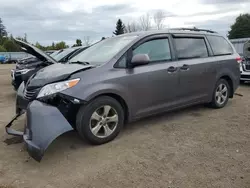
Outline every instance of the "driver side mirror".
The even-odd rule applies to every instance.
[[[150,59],[148,55],[146,54],[137,54],[133,56],[131,62],[132,67],[135,67],[136,66],[148,64],[150,61]]]

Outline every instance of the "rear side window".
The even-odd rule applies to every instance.
[[[209,42],[213,51],[214,55],[218,56],[221,55],[233,54],[233,50],[231,46],[228,41],[224,38],[220,36],[207,36]]]
[[[178,55],[178,59],[186,59],[199,58],[203,58],[208,57],[208,52],[206,44],[204,38],[196,38],[186,37],[183,37],[179,38],[174,38],[175,43],[176,47],[177,55]]]
[[[142,44],[135,49],[133,51],[133,55],[138,54],[148,54],[149,57],[151,62],[154,62],[167,60],[171,60],[171,56],[169,42],[167,38],[163,39],[156,39],[148,41]]]

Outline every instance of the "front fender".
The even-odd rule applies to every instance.
[[[133,109],[129,107],[133,106],[132,103],[132,96],[130,96],[129,87],[124,87],[120,85],[113,83],[101,83],[99,84],[92,84],[82,87],[77,87],[66,90],[62,92],[64,94],[69,96],[74,97],[83,101],[89,101],[96,97],[100,95],[111,94],[113,94],[118,96],[122,99],[123,99],[126,104],[128,108],[128,113],[129,115],[133,114]]]
[[[39,101],[35,100],[29,104],[26,115],[27,119],[25,131],[23,137],[27,145],[28,152],[31,157],[40,162],[46,150],[51,143],[58,137],[64,133],[73,130],[72,126],[69,123],[57,108],[53,106],[43,103]]]

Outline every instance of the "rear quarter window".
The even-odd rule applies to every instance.
[[[222,55],[233,54],[233,49],[229,43],[224,37],[218,36],[207,36],[207,38],[211,46],[212,50],[214,54],[214,55],[218,56]]]

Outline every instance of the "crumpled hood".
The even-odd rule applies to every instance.
[[[67,79],[69,76],[77,72],[89,69],[95,66],[91,65],[89,65],[73,64],[65,63],[67,64],[57,63],[52,65],[51,65],[44,68],[40,70],[36,73],[29,79],[27,83],[27,87],[30,89],[33,89],[38,88],[50,83],[56,82]]]
[[[43,61],[47,61],[51,63],[57,63],[57,61],[55,60],[50,56],[41,50],[32,45],[20,40],[16,39],[14,39],[17,44],[21,47],[22,51],[24,51],[34,56],[40,60]]]

